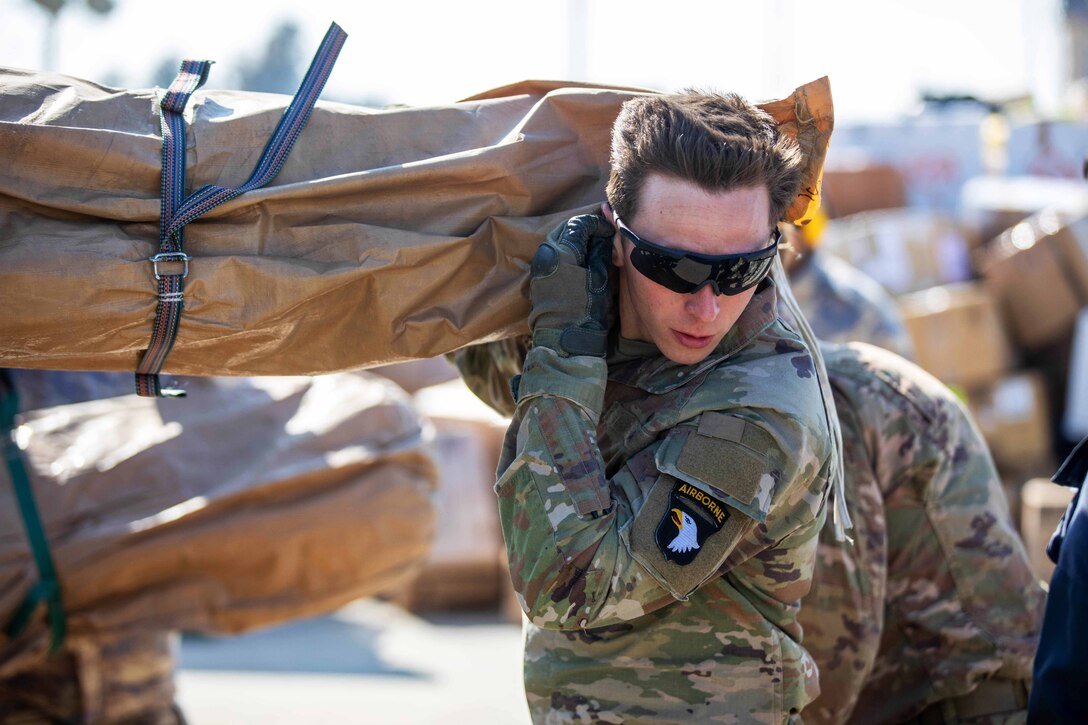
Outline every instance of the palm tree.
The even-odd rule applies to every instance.
[[[34,4],[47,13],[47,26],[45,40],[43,47],[42,66],[44,70],[55,70],[56,62],[56,44],[57,22],[61,11],[76,4],[67,0],[31,0]],[[115,5],[114,0],[84,0],[84,4],[88,9],[100,15],[106,15],[114,9]]]

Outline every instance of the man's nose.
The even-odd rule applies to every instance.
[[[708,284],[693,293],[689,294],[686,303],[686,309],[693,317],[702,322],[711,322],[718,316],[719,308],[718,297],[713,285]]]

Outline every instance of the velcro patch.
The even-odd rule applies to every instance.
[[[736,442],[742,442],[744,432],[748,424],[742,419],[713,412],[703,414],[700,418],[697,432],[701,435]]]
[[[671,431],[655,457],[659,470],[689,483],[758,521],[765,521],[777,483],[777,475],[770,462],[778,457],[778,445],[773,437],[761,427],[738,417],[715,413],[703,413],[696,426],[681,425]]]
[[[765,511],[773,487],[767,455],[775,444],[770,434],[758,427],[739,418],[712,413],[703,415],[696,433],[688,437],[676,462],[677,468],[682,472],[722,490],[743,504]]]

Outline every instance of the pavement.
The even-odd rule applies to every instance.
[[[181,642],[177,700],[191,725],[287,725],[331,724],[434,725],[438,723],[504,725],[530,725],[521,680],[521,626],[504,621],[496,610],[419,616],[390,603],[374,600],[360,600],[331,615],[228,638],[185,636]]]

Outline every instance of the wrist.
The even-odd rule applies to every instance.
[[[595,425],[598,421],[603,407],[605,385],[607,376],[607,365],[604,358],[583,355],[565,357],[553,349],[534,345],[526,357],[523,371],[518,384],[518,405],[534,397],[547,396],[564,398],[582,407]]]

